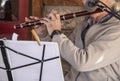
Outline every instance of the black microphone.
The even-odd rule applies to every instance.
[[[87,2],[86,2],[84,7],[85,9],[86,10],[90,12],[92,12],[96,10],[98,8],[97,5],[99,1],[100,0],[87,0]]]

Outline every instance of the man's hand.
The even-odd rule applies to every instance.
[[[44,23],[47,27],[47,29],[50,36],[51,34],[54,30],[58,30],[61,31],[61,26],[60,15],[58,14],[57,13],[55,10],[52,10],[50,14],[47,16],[49,17],[45,17],[41,19],[41,23]]]

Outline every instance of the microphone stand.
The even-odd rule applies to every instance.
[[[103,11],[105,11],[115,17],[120,20],[120,15],[116,12],[114,11],[116,10],[113,10],[105,4],[103,2],[99,1],[98,3],[101,3],[102,5],[97,4],[96,6],[97,6]]]

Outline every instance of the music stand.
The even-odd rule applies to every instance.
[[[0,40],[0,51],[1,49],[0,55],[1,53],[0,62],[0,81],[48,81],[46,80],[55,81],[64,81],[63,76],[61,64],[60,58],[59,51],[57,43],[49,42],[42,42],[41,46],[40,46],[34,41],[18,41],[4,40]]]

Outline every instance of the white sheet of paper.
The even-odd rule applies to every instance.
[[[62,69],[60,57],[59,50],[57,43],[51,42],[41,42],[41,45],[39,46],[36,41],[17,41],[5,40],[5,45],[17,51],[18,52],[22,53],[29,56],[36,58],[40,60],[42,59],[43,51],[43,45],[45,45],[45,51],[44,60],[59,56],[59,58],[50,60],[48,61],[43,62],[43,66],[42,75],[41,81],[64,81]],[[41,63],[37,63],[37,64],[32,65],[16,69],[12,70],[12,73],[14,81],[39,81],[41,65]],[[33,63],[37,62],[39,62],[35,60],[18,54],[14,53],[14,52],[7,49],[7,53],[11,68],[12,68],[24,65]],[[4,81],[4,79],[2,79],[1,70],[0,71],[0,81]]]

